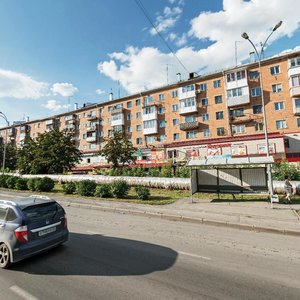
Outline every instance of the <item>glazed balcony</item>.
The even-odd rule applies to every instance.
[[[193,121],[191,122],[185,122],[180,124],[180,130],[188,130],[197,129],[199,126],[199,122],[197,121]]]

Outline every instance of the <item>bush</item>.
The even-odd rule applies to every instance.
[[[0,187],[7,188],[7,181],[6,183],[7,179],[11,176],[7,175],[1,175],[0,178]]]
[[[190,168],[186,167],[187,166],[183,166],[179,168],[177,173],[180,178],[190,178]]]
[[[40,179],[38,178],[29,178],[27,182],[27,185],[28,189],[32,191],[36,191],[36,182]]]
[[[112,193],[115,198],[125,198],[128,194],[130,188],[127,182],[123,180],[117,180],[112,183],[111,188]]]
[[[140,167],[139,167],[135,169],[134,170],[134,176],[140,177],[144,177],[146,174],[145,169],[144,169]]]
[[[120,176],[121,174],[121,172],[117,169],[111,169],[109,172],[109,176]]]
[[[82,180],[84,181],[80,181],[77,185],[77,191],[79,195],[84,196],[93,196],[95,192],[97,186],[95,182],[91,180]]]
[[[95,192],[95,194],[94,195],[98,197],[104,198],[108,198],[114,196],[112,195],[111,186],[108,184],[100,184],[102,185],[97,185]]]
[[[55,185],[54,180],[48,177],[44,177],[42,178],[37,178],[39,179],[35,181],[35,190],[39,192],[48,192],[52,191]]]
[[[76,191],[76,183],[72,182],[67,182],[68,183],[64,183],[62,186],[62,189],[65,194],[74,194]]]
[[[148,200],[150,195],[150,191],[149,188],[142,186],[139,186],[135,187],[135,190],[138,198],[142,200]]]
[[[160,177],[161,175],[159,170],[160,169],[156,167],[154,168],[150,168],[148,171],[148,175],[152,177]]]
[[[28,180],[25,178],[19,178],[21,177],[17,178],[17,180],[15,184],[15,189],[20,190],[28,190],[28,184],[27,186]]]
[[[162,167],[161,174],[162,177],[173,177],[173,170],[171,166],[164,166],[166,167]]]
[[[17,181],[18,179],[18,177],[12,176],[8,176],[8,177],[6,181],[7,188],[14,189]]]
[[[285,176],[287,176],[292,180],[300,180],[300,165],[298,164],[296,165],[292,163],[290,163],[284,160],[281,161],[275,164],[273,176],[274,179],[279,180],[285,180]]]

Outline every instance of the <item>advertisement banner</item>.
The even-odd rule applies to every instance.
[[[222,154],[222,148],[219,146],[211,146],[207,148],[207,154],[208,158],[210,156],[221,156]]]
[[[247,154],[247,146],[245,145],[233,145],[235,146],[231,146],[231,153],[232,157],[246,156]]]
[[[266,144],[259,144],[258,146],[257,144],[258,154],[267,154],[267,149]],[[272,154],[276,154],[275,144],[273,143],[271,144],[269,144],[269,152],[272,156]]]

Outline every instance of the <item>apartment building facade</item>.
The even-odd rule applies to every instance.
[[[284,157],[292,161],[300,161],[300,51],[287,53],[261,61],[261,74],[263,81],[263,91],[261,91],[258,62],[254,62],[218,72],[196,77],[193,72],[188,80],[179,80],[174,84],[117,99],[110,99],[106,102],[87,105],[66,113],[39,120],[30,121],[0,129],[2,140],[8,139],[19,147],[23,146],[26,136],[36,138],[38,134],[55,128],[72,130],[75,144],[83,154],[83,159],[79,167],[92,168],[100,167],[107,164],[104,157],[99,156],[98,152],[104,145],[103,138],[112,134],[115,129],[125,132],[137,149],[137,164],[142,164],[146,166],[164,164],[168,159],[185,160],[202,157],[221,156],[261,156],[267,153],[264,129],[265,124],[263,115],[262,92],[264,93],[265,110],[270,153],[277,159]]]

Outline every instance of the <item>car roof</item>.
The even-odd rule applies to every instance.
[[[11,205],[20,207],[22,210],[27,207],[42,204],[51,203],[55,203],[56,201],[52,199],[48,198],[49,199],[42,198],[38,196],[30,196],[32,197],[19,198],[12,200],[0,200],[0,204],[9,204]]]

